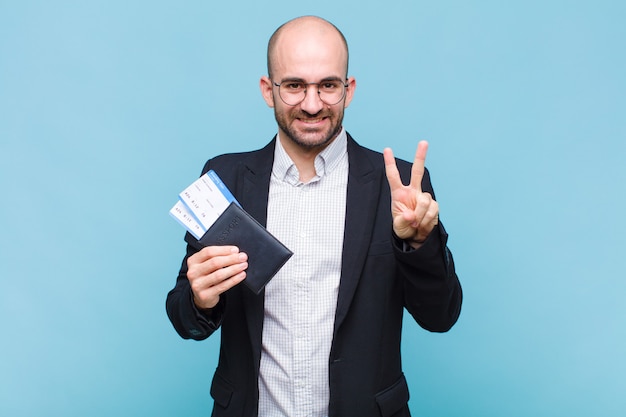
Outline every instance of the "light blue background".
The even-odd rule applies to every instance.
[[[465,293],[464,311],[455,329],[444,335],[426,333],[409,320],[405,321],[404,363],[411,390],[411,409],[415,416],[574,417],[626,415],[626,285],[622,263],[626,242],[625,202],[626,112],[626,3],[619,1],[319,1],[307,7],[291,1],[260,2],[160,1],[0,1],[0,190],[0,416],[209,416],[209,384],[216,363],[218,337],[199,343],[178,338],[163,310],[166,293],[173,285],[184,250],[181,227],[166,214],[180,190],[197,177],[206,158],[222,153],[262,147],[275,132],[273,114],[259,95],[258,78],[265,73],[265,45],[274,28],[288,19],[303,14],[323,15],[343,29],[351,48],[350,74],[357,78],[356,97],[347,112],[345,126],[361,143],[378,150],[390,145],[398,156],[411,160],[418,140],[429,139],[428,162]]]

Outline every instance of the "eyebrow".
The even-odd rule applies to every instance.
[[[282,79],[280,82],[281,84],[285,82],[300,82],[305,84],[309,83],[307,81],[301,78],[295,77],[289,77]],[[318,82],[321,83],[327,81],[345,81],[342,78],[334,76],[330,76],[322,79]]]

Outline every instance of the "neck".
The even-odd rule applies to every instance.
[[[299,173],[299,180],[304,183],[309,181],[316,176],[315,161],[316,157],[324,148],[317,148],[302,150],[304,149],[289,149],[283,141],[283,146],[286,152],[294,163]]]

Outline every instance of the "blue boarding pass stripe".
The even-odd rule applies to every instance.
[[[234,201],[237,205],[241,206],[226,186],[219,177],[215,171],[209,169],[208,173],[207,173],[212,180],[221,192],[228,202],[232,202]]]

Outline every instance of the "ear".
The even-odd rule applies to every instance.
[[[356,87],[356,81],[354,77],[349,77],[347,81],[348,87],[346,87],[346,95],[344,103],[344,108],[347,108],[352,100]]]
[[[274,107],[273,84],[273,82],[266,76],[262,76],[260,80],[260,89],[264,99],[267,105],[272,108]]]

